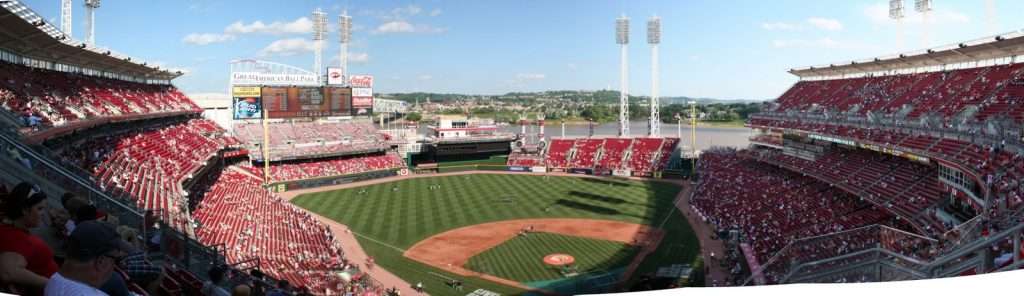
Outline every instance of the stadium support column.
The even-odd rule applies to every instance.
[[[659,17],[655,16],[648,22],[648,42],[651,46],[651,51],[652,69],[651,80],[652,86],[650,102],[649,137],[661,137],[660,125],[661,126],[659,110],[660,106],[659,97],[659,54],[658,47],[660,42],[661,24]]]
[[[538,141],[539,141],[544,138],[545,132],[545,119],[543,114],[540,114],[538,118],[539,132],[538,137]]]
[[[269,146],[270,141],[269,138],[269,128],[268,113],[266,110],[262,110],[263,140],[262,150],[263,154],[264,170],[264,184],[269,186],[271,177],[270,174],[269,161],[270,163]]]
[[[620,127],[619,134],[620,138],[629,136],[628,85],[628,40],[629,20],[624,15],[616,20],[616,40],[620,47],[620,102],[619,123]]]

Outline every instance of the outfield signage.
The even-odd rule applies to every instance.
[[[327,68],[327,85],[342,85],[344,82],[344,77],[341,68]]]
[[[831,137],[823,136],[815,134],[812,134],[808,136],[813,139],[825,141],[852,146],[856,146],[855,142],[849,140],[845,140]]]
[[[921,162],[926,164],[930,162],[929,158],[910,153],[905,152],[900,150],[886,147],[881,147],[876,145],[864,143],[860,143],[858,146],[861,148],[892,155],[894,156],[906,158],[913,161]]]
[[[372,88],[352,88],[352,96],[355,97],[372,97],[373,95]]]
[[[535,173],[542,173],[546,172],[546,168],[542,166],[537,166],[535,167],[531,167],[531,171]]]
[[[373,88],[373,76],[369,75],[350,75],[348,79],[349,85],[354,88]]]
[[[232,85],[252,85],[275,86],[319,86],[317,76],[313,74],[278,74],[255,72],[233,72],[231,78]]]
[[[261,97],[261,87],[255,86],[241,87],[237,86],[232,88],[232,97]]]

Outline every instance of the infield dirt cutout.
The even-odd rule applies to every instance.
[[[532,226],[534,232],[543,232],[619,242],[631,245],[640,244],[642,248],[627,267],[622,278],[627,279],[649,253],[655,250],[664,235],[662,230],[645,225],[608,220],[561,218],[546,218],[542,219],[530,219],[510,220],[479,224],[454,229],[431,236],[417,243],[403,253],[405,257],[463,276],[475,276],[510,286],[535,290],[519,282],[470,270],[463,267],[472,257],[517,236],[519,232]]]

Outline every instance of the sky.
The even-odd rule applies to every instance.
[[[186,74],[172,82],[190,95],[228,92],[229,60],[253,58],[312,69],[313,61],[311,10],[319,7],[328,13],[329,32],[323,46],[325,67],[339,64],[338,16],[345,10],[353,17],[354,31],[350,46],[349,73],[375,75],[375,92],[427,92],[481,94],[499,94],[518,91],[619,89],[620,48],[615,42],[615,18],[625,15],[630,18],[630,42],[628,49],[630,95],[651,94],[651,48],[646,42],[646,21],[653,16],[661,17],[660,72],[660,95],[744,99],[775,99],[798,79],[786,72],[792,68],[842,62],[967,41],[1024,28],[1024,0],[934,0],[933,10],[926,16],[914,11],[914,0],[904,0],[906,18],[899,24],[888,18],[888,0],[776,0],[694,1],[672,0],[648,1],[544,1],[540,0],[448,1],[388,1],[264,0],[234,1],[204,0],[104,0],[96,12],[96,44],[154,64],[183,70]],[[59,0],[23,0],[30,7],[59,28]],[[81,40],[85,33],[83,0],[74,0],[73,38]]]

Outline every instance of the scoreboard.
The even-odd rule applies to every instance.
[[[332,87],[262,87],[261,100],[269,118],[321,117],[334,116],[348,116],[355,115],[352,108],[352,88]]]

